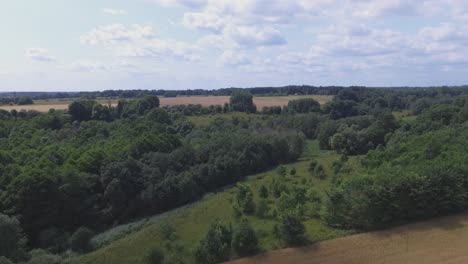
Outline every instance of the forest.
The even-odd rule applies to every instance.
[[[325,87],[289,86],[278,88],[224,89],[213,91],[106,91],[98,93],[84,93],[64,111],[50,110],[47,114],[31,111],[0,111],[0,263],[58,263],[94,250],[90,244],[92,237],[114,226],[161,213],[199,201],[208,193],[221,191],[230,186],[237,186],[233,201],[233,225],[214,219],[205,235],[191,254],[195,263],[217,263],[239,256],[253,255],[259,252],[258,235],[248,220],[251,215],[270,215],[276,222],[271,232],[286,247],[306,244],[304,220],[313,216],[332,228],[363,231],[378,229],[436,216],[456,213],[468,209],[468,87],[407,88]],[[284,175],[295,176],[296,170],[286,170],[285,165],[298,161],[304,154],[307,141],[316,140],[321,150],[335,153],[339,158],[333,162],[333,173],[327,173],[319,162],[310,160],[309,173],[319,180],[328,177],[330,182],[323,195],[318,195],[312,186],[305,184],[291,184],[284,180]],[[205,108],[194,105],[160,107],[158,96],[203,95],[231,95],[230,104]],[[319,94],[334,95],[333,101],[322,105],[310,98],[291,100],[287,106],[256,109],[252,96],[269,94]],[[264,199],[254,202],[252,189],[240,183],[248,176],[270,170],[277,170],[277,177],[270,186],[262,186],[258,193]],[[185,263],[164,256],[172,250],[154,249],[145,257],[146,263]],[[116,106],[98,104],[96,97],[121,97]],[[193,117],[214,117],[207,125],[198,125]],[[167,241],[176,241],[170,226],[165,226]],[[273,215],[269,212],[267,199],[273,199],[275,208]],[[45,95],[28,95],[40,100]],[[242,113],[248,118],[238,118],[236,113]]]

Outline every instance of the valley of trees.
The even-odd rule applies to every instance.
[[[78,100],[70,104],[68,111],[51,111],[44,113],[29,111],[0,111],[0,263],[61,263],[61,257],[69,252],[80,254],[91,250],[89,241],[95,234],[115,225],[164,212],[197,201],[206,194],[236,184],[232,224],[214,220],[193,254],[196,263],[218,263],[234,256],[248,256],[259,252],[258,235],[248,219],[252,215],[275,218],[277,223],[271,231],[286,247],[306,243],[304,221],[310,212],[330,226],[346,229],[369,230],[436,216],[459,212],[468,208],[468,89],[461,87],[389,89],[291,86],[282,88],[227,89],[207,92],[232,96],[229,104],[207,108],[191,105],[160,108],[159,102],[160,91],[106,91],[87,98],[111,96],[130,98],[120,100],[117,106],[103,105],[89,99]],[[287,170],[282,165],[296,161],[303,153],[306,140],[317,140],[321,149],[334,151],[342,157],[333,163],[333,175],[326,175],[322,164],[310,161],[309,173],[320,180],[331,176],[331,184],[325,197],[321,197],[306,184],[290,184],[283,180],[286,175],[296,175],[296,169]],[[292,100],[287,106],[257,109],[252,100],[252,94],[335,94],[334,100],[322,106],[312,98]],[[277,167],[277,176],[270,186],[262,186],[259,192],[262,199],[254,201],[252,191],[240,183],[246,176],[269,170]],[[147,263],[171,263],[160,249],[156,248],[146,255]],[[196,125],[189,117],[211,115],[216,118],[207,125]],[[248,119],[215,117],[235,112],[247,113]],[[167,240],[177,245],[173,232],[167,227]],[[275,212],[272,216],[268,199],[275,200]],[[182,91],[167,96],[187,95]]]

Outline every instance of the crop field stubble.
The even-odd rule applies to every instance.
[[[180,96],[178,97],[160,97],[161,106],[187,105],[190,104],[201,105],[206,107],[212,105],[223,105],[229,102],[229,96]],[[308,95],[304,96],[278,96],[254,97],[254,102],[257,106],[258,110],[260,110],[264,107],[279,106],[283,106],[287,105],[289,101],[301,98],[312,98],[323,104],[331,100],[333,96],[317,95]],[[60,100],[36,100],[34,105],[1,105],[0,109],[10,111],[14,109],[19,110],[33,110],[41,112],[46,112],[51,109],[60,110],[66,110],[73,99],[64,99]],[[117,104],[118,99],[98,99],[97,101],[102,104],[106,105],[110,104],[114,106]]]
[[[359,234],[328,241],[320,242],[304,248],[279,250],[255,257],[239,259],[228,264],[265,264],[294,263],[298,264],[315,263],[340,264],[399,264],[403,263],[420,264],[443,264],[468,263],[468,249],[467,245],[468,231],[468,213],[450,216],[423,222],[410,224],[382,231]]]

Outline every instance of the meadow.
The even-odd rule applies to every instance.
[[[126,263],[145,263],[144,258],[149,250],[155,247],[160,247],[166,243],[161,236],[163,223],[170,223],[176,231],[180,244],[184,250],[178,253],[183,254],[183,260],[187,263],[194,263],[193,252],[198,242],[203,236],[211,222],[216,219],[228,223],[233,221],[233,211],[231,203],[234,196],[235,187],[230,187],[205,196],[202,200],[191,205],[154,219],[148,219],[145,225],[137,231],[107,245],[70,263],[100,264],[111,263],[115,264]],[[308,141],[306,150],[298,162],[286,165],[288,173],[294,167],[297,171],[296,175],[287,175],[285,181],[290,183],[306,181],[313,186],[323,195],[325,190],[330,185],[330,177],[324,180],[320,180],[311,176],[307,169],[311,159],[315,159],[324,166],[327,175],[331,175],[332,163],[340,157],[332,152],[319,150],[318,141]],[[330,227],[318,218],[314,218],[305,221],[307,244],[349,235],[354,231],[335,229]],[[271,218],[261,219],[255,216],[248,216],[250,221],[258,234],[261,250],[266,252],[282,247],[278,240],[272,236],[272,231],[275,219]],[[259,198],[258,190],[261,185],[268,185],[276,175],[276,168],[266,172],[248,177],[243,183],[252,189],[255,199]],[[269,200],[270,206],[274,207],[274,200]],[[119,228],[116,230],[125,230],[125,226]]]

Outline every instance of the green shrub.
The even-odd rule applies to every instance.
[[[258,249],[258,239],[256,235],[255,231],[250,224],[247,219],[242,219],[234,231],[232,243],[232,247],[239,256],[246,256],[254,254]]]
[[[223,224],[218,220],[211,224],[206,235],[199,243],[196,249],[195,254],[195,258],[197,263],[202,264],[212,264],[221,262],[225,261],[229,259],[231,246],[232,236],[232,232],[231,228]]]
[[[14,263],[5,257],[1,256],[0,256],[0,264],[12,264]]]
[[[84,227],[80,227],[70,238],[70,245],[72,250],[78,252],[86,252],[90,247],[90,242],[94,235],[94,232],[88,228]]]
[[[25,241],[21,227],[19,221],[15,218],[2,214],[0,214],[0,256],[2,256],[15,260],[19,259],[26,241]]]
[[[301,221],[301,218],[295,213],[290,211],[281,215],[280,218],[279,223],[274,226],[274,233],[276,237],[288,245],[297,245],[303,243],[305,238],[304,236],[305,232],[305,227]]]
[[[145,258],[145,263],[148,264],[163,264],[164,262],[164,255],[162,251],[161,250],[157,248],[152,248],[148,253]]]

